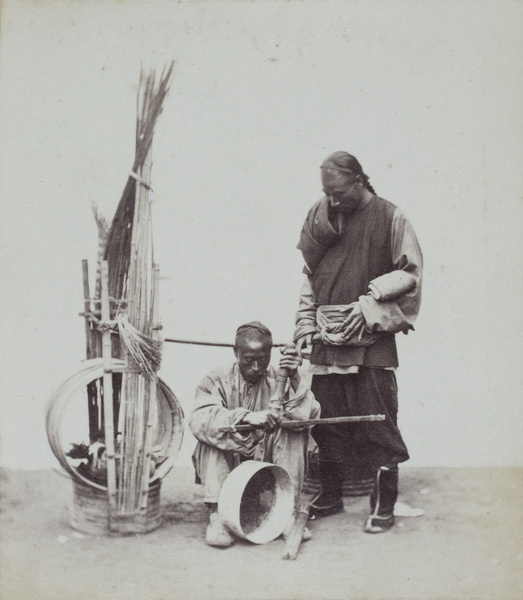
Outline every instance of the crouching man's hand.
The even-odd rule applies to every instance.
[[[277,427],[279,422],[279,418],[277,417],[268,410],[264,410],[262,411],[250,412],[245,415],[242,420],[242,424],[243,423],[249,424],[255,427],[264,429],[271,430]]]

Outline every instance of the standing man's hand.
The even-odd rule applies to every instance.
[[[312,347],[313,333],[310,333],[303,336],[299,338],[296,342],[296,349],[300,356],[303,350],[309,348],[307,349],[312,349]]]
[[[297,390],[300,382],[300,376],[298,370],[299,367],[303,362],[300,351],[297,345],[290,345],[293,347],[287,347],[282,350],[282,355],[280,359],[279,368],[288,370],[291,388],[295,391]]]
[[[352,305],[352,310],[343,322],[342,327],[344,335],[347,339],[353,336],[358,336],[358,339],[361,339],[366,327],[366,322],[362,312],[359,302],[354,302]]]

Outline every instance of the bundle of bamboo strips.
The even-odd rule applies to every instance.
[[[127,517],[145,512],[151,471],[151,435],[156,416],[157,373],[161,357],[161,344],[158,333],[159,324],[158,305],[158,268],[154,263],[151,220],[151,183],[152,143],[156,121],[161,112],[175,65],[171,64],[162,74],[156,86],[154,72],[141,74],[138,95],[135,160],[110,229],[104,256],[107,266],[106,290],[102,284],[102,321],[117,324],[119,344],[112,343],[110,330],[102,334],[104,359],[108,359],[104,384],[104,424],[107,459],[109,503],[113,517]],[[114,402],[109,362],[115,357],[123,359],[126,365],[118,401]],[[116,403],[118,415],[112,414]],[[104,307],[104,299],[112,302]]]
[[[131,245],[134,232],[135,203],[137,183],[137,175],[141,180],[138,187],[143,189],[138,192],[147,198],[151,189],[150,180],[151,158],[150,153],[156,122],[163,109],[163,103],[168,93],[175,63],[171,63],[167,71],[163,71],[157,87],[155,85],[155,73],[151,72],[147,75],[141,72],[137,101],[136,143],[135,158],[131,172],[128,178],[111,226],[105,254],[105,258],[109,264],[109,293],[112,298],[123,300],[131,258]],[[142,211],[144,207],[137,207]]]

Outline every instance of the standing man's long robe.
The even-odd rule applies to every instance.
[[[313,344],[310,361],[313,379],[311,388],[322,406],[322,417],[347,416],[383,413],[387,420],[377,423],[323,426],[312,431],[320,450],[320,460],[326,465],[342,465],[353,450],[355,440],[363,439],[374,470],[386,469],[382,484],[389,486],[389,490],[382,487],[382,500],[388,495],[387,501],[378,506],[376,502],[376,485],[371,498],[372,509],[387,515],[392,511],[397,494],[397,465],[410,457],[397,425],[398,400],[395,370],[398,365],[395,334],[411,330],[420,308],[421,299],[422,253],[412,227],[400,209],[390,202],[373,195],[369,201],[358,206],[349,214],[332,211],[327,197],[322,198],[309,211],[302,230],[298,247],[302,252],[307,277],[302,289],[296,323],[295,340],[312,333],[320,337]],[[352,303],[359,303],[366,325],[362,336],[345,339],[335,326],[350,312]]]

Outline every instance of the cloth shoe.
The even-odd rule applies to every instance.
[[[389,530],[394,524],[395,520],[394,515],[384,516],[370,515],[365,524],[363,530],[367,533],[383,533]]]
[[[206,543],[209,545],[214,547],[225,548],[232,546],[236,540],[233,537],[221,522],[219,518],[218,513],[215,511],[210,514],[209,523],[206,532]]]

